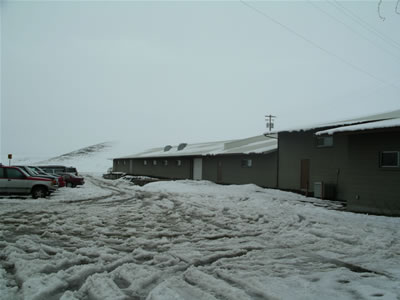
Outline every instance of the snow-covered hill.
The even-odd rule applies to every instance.
[[[12,163],[15,164],[24,164],[45,165],[56,164],[76,167],[79,172],[90,172],[99,173],[106,172],[108,168],[112,167],[112,160],[113,158],[129,154],[136,152],[127,145],[123,143],[114,141],[115,142],[105,142],[89,146],[70,152],[60,155],[48,158],[38,157],[33,157],[15,158]]]
[[[108,168],[112,166],[112,161],[117,143],[113,142],[105,142],[86,147],[64,154],[41,161],[37,162],[38,165],[42,165],[57,164],[76,167],[80,172],[105,172]]]

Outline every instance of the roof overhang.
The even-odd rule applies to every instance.
[[[314,130],[318,130],[334,128],[345,126],[355,125],[388,120],[395,119],[400,119],[400,109],[392,111],[365,116],[342,120],[325,123],[314,124],[304,126],[294,127],[283,129],[278,131],[266,132],[265,135],[275,134],[285,132],[301,132]]]
[[[396,128],[400,129],[400,117],[395,119],[383,120],[379,120],[374,122],[370,122],[359,124],[355,124],[347,126],[343,126],[331,128],[326,130],[318,131],[314,134],[319,135],[331,135],[341,133],[353,133],[358,132],[356,133],[369,132],[379,130],[396,129]]]

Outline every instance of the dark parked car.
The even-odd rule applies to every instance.
[[[56,178],[58,182],[58,187],[65,187],[65,181],[63,177],[61,175],[57,174],[51,174],[47,173],[43,170],[40,168],[36,166],[28,166],[29,168],[34,170],[35,171],[40,175],[49,175]]]
[[[69,187],[75,187],[78,185],[83,185],[85,182],[83,177],[74,175],[69,173],[64,173],[60,175],[62,175],[66,183],[66,186]]]
[[[15,166],[21,169],[31,176],[43,178],[47,178],[49,179],[56,180],[56,185],[59,186],[59,182],[58,178],[61,176],[55,175],[51,175],[46,173],[42,174],[36,171],[33,167],[20,165]]]
[[[6,166],[0,165],[0,194],[21,194],[26,195],[31,194],[34,199],[39,198],[43,198],[56,190],[55,183],[57,182],[53,179],[36,177],[37,176],[31,176],[23,170],[17,167],[11,166]]]
[[[78,173],[76,168],[74,167],[68,167],[61,165],[48,165],[44,166],[38,166],[47,173],[52,174],[58,174],[69,173],[78,176]]]

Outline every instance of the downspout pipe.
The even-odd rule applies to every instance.
[[[263,135],[268,138],[277,139],[277,151],[276,168],[276,188],[279,189],[279,132],[276,137],[268,134],[269,133],[264,133]]]

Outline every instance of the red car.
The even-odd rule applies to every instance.
[[[64,177],[60,175],[58,178],[58,186],[61,187],[65,187],[66,185],[66,183]]]
[[[43,174],[46,178],[47,176],[51,176],[57,179],[57,183],[58,187],[65,187],[66,184],[65,183],[64,178],[60,175],[53,173],[55,174],[51,174],[44,172],[45,171],[40,168],[35,166],[28,166],[28,168],[32,170],[32,169],[40,175],[41,178]]]
[[[69,173],[61,173],[63,174],[59,174],[63,177],[67,187],[75,187],[78,185],[82,185],[85,183],[83,177],[74,175]]]

